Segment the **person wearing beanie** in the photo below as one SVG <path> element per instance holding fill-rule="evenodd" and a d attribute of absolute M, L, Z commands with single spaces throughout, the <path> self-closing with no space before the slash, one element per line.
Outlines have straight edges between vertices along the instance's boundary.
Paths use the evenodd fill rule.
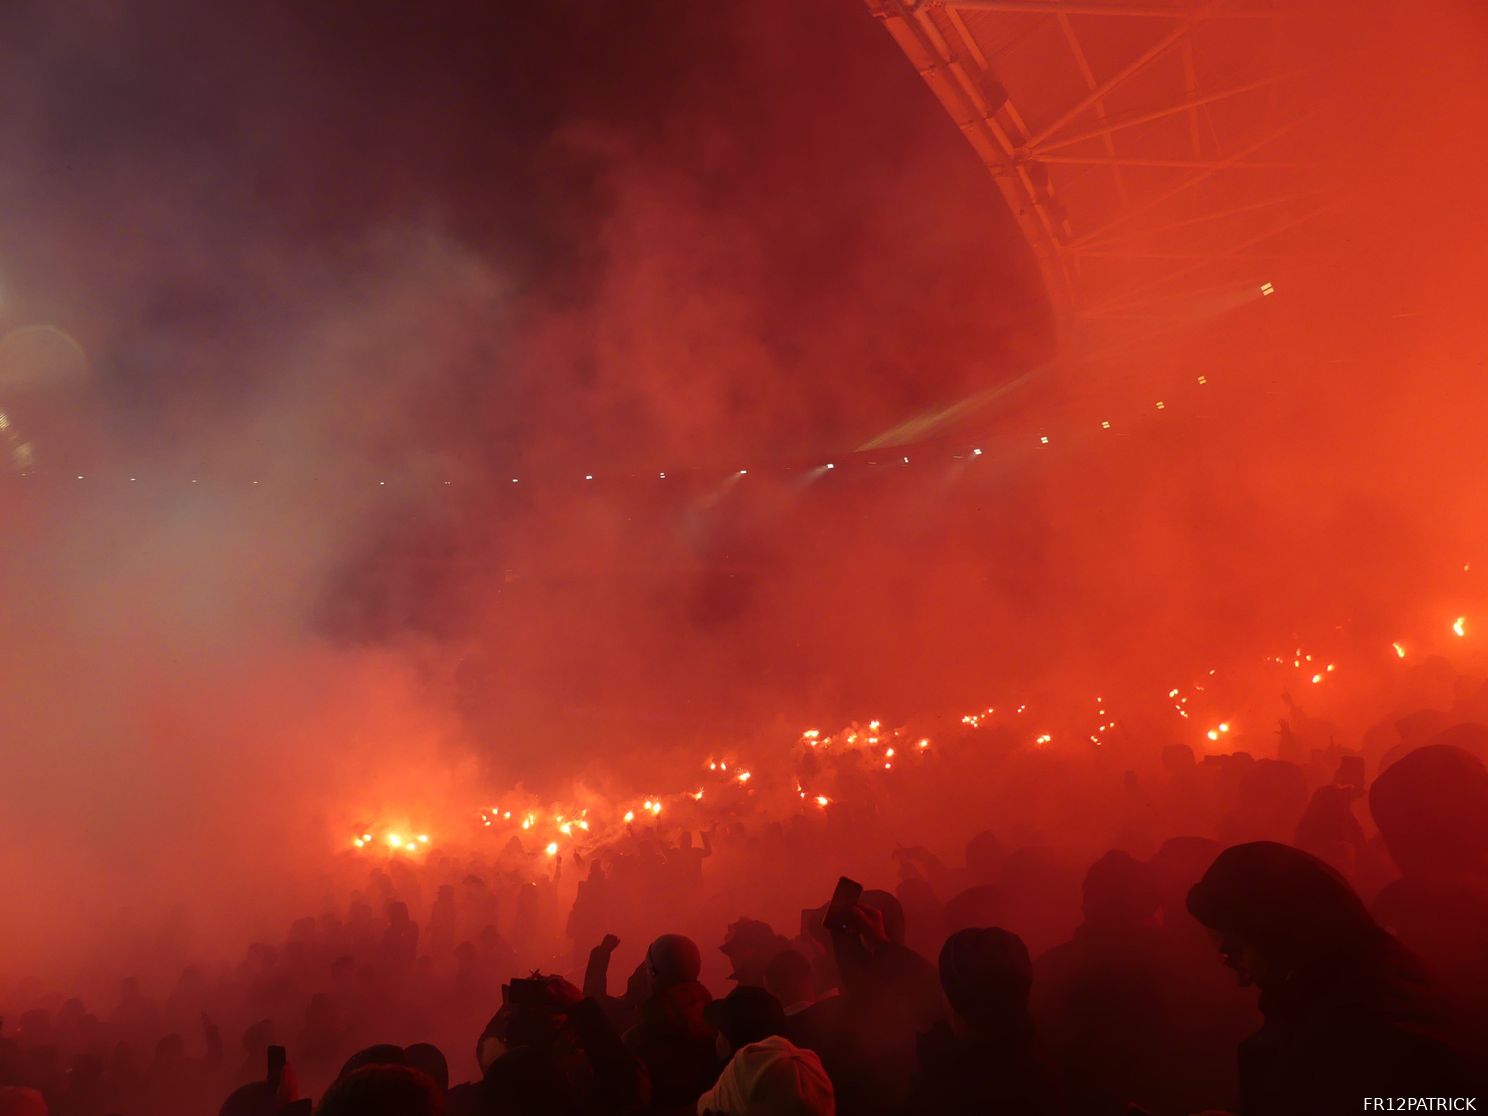
<path fill-rule="evenodd" d="M 698 979 L 702 957 L 695 943 L 682 935 L 666 935 L 656 939 L 647 950 L 645 966 L 651 991 L 641 1006 L 639 1022 L 624 1035 L 625 1048 L 644 1065 L 650 1079 L 653 1105 L 659 1111 L 691 1109 L 698 1096 L 713 1082 L 717 1069 L 716 1033 L 703 1014 L 712 997 Z"/>
<path fill-rule="evenodd" d="M 675 934 L 665 934 L 654 940 L 648 948 L 645 962 L 650 988 L 653 993 L 673 985 L 692 983 L 698 980 L 701 970 L 701 953 L 699 947 L 687 936 Z"/>

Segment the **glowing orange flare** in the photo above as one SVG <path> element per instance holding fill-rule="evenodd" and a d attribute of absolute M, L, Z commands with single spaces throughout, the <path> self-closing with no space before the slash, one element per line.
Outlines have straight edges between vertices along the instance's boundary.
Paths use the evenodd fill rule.
<path fill-rule="evenodd" d="M 1398 658 L 1403 659 L 1406 655 L 1406 651 L 1402 644 L 1398 642 L 1393 642 L 1392 646 Z"/>
<path fill-rule="evenodd" d="M 556 841 L 548 844 L 545 849 L 546 854 L 551 857 L 557 854 L 559 847 Z"/>
<path fill-rule="evenodd" d="M 1459 638 L 1465 636 L 1465 616 L 1460 616 L 1452 623 L 1452 629 Z"/>
<path fill-rule="evenodd" d="M 815 800 L 819 806 L 824 808 L 829 805 L 830 799 L 824 795 L 818 795 Z"/>
<path fill-rule="evenodd" d="M 741 771 L 736 777 L 738 782 L 742 784 L 748 782 L 752 776 L 750 771 Z"/>
<path fill-rule="evenodd" d="M 633 822 L 635 818 L 635 814 L 633 810 L 631 811 L 627 811 L 623 818 L 624 822 L 628 824 Z"/>

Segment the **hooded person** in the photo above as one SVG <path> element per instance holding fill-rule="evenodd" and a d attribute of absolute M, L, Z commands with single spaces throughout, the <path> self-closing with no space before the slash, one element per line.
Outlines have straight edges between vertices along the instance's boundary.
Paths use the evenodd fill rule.
<path fill-rule="evenodd" d="M 1472 751 L 1488 745 L 1488 731 L 1476 725 L 1460 725 L 1443 733 L 1386 769 L 1370 787 L 1369 805 L 1384 844 L 1402 875 L 1382 887 L 1371 908 L 1376 917 L 1438 972 L 1460 1015 L 1473 1025 L 1472 1045 L 1480 1058 L 1488 1047 L 1488 952 L 1483 949 L 1483 927 L 1488 924 L 1488 770 Z"/>
<path fill-rule="evenodd" d="M 910 1116 L 937 1116 L 941 1113 L 987 1111 L 1039 1116 L 1059 1111 L 1059 1093 L 1051 1065 L 1037 1044 L 1028 1002 L 1035 972 L 1024 943 L 1016 935 L 1001 928 L 970 928 L 959 931 L 946 940 L 939 955 L 938 974 L 950 1015 L 919 1037 L 917 1069 L 904 1110 Z"/>
<path fill-rule="evenodd" d="M 1296 1116 L 1357 1110 L 1361 1097 L 1473 1095 L 1474 1090 L 1457 1055 L 1444 1040 L 1444 1016 L 1423 964 L 1374 920 L 1347 882 L 1328 865 L 1301 850 L 1270 842 L 1255 842 L 1226 849 L 1189 893 L 1188 906 L 1193 916 L 1216 935 L 1220 954 L 1244 983 L 1259 987 L 1263 1027 L 1239 1045 L 1241 1110 L 1248 1116 Z"/>
<path fill-rule="evenodd" d="M 650 1078 L 653 1105 L 658 1112 L 690 1111 L 698 1096 L 714 1081 L 717 1069 L 716 1032 L 704 1016 L 712 997 L 698 979 L 701 969 L 701 953 L 694 942 L 683 935 L 667 934 L 656 939 L 648 949 L 644 966 L 650 993 L 640 1007 L 640 1021 L 623 1036 L 626 1049 L 645 1066 Z"/>
<path fill-rule="evenodd" d="M 795 1046 L 784 1037 L 776 1035 L 740 1047 L 732 1056 L 714 1085 L 698 1099 L 696 1110 L 699 1116 L 835 1116 L 836 1109 L 833 1085 L 816 1053 Z"/>

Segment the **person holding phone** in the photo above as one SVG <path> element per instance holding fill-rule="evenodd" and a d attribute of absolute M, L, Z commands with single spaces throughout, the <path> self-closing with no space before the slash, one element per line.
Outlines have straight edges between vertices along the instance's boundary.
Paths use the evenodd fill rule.
<path fill-rule="evenodd" d="M 840 977 L 841 994 L 813 1005 L 790 1020 L 796 1043 L 816 1050 L 836 1088 L 841 1107 L 868 1114 L 896 1112 L 905 1097 L 916 1065 L 916 1043 L 919 1033 L 944 1017 L 944 1007 L 934 966 L 904 945 L 904 912 L 891 892 L 866 889 L 844 876 L 839 882 L 822 920 Z"/>

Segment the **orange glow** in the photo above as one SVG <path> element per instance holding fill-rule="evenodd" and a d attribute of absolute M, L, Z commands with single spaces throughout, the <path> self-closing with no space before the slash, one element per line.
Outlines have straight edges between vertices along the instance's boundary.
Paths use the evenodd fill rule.
<path fill-rule="evenodd" d="M 1403 659 L 1406 655 L 1406 651 L 1403 645 L 1399 642 L 1393 642 L 1392 646 L 1398 658 Z"/>
<path fill-rule="evenodd" d="M 1458 616 L 1452 625 L 1452 629 L 1457 637 L 1464 637 L 1466 633 L 1465 626 L 1466 619 L 1465 616 Z"/>
<path fill-rule="evenodd" d="M 545 849 L 546 854 L 551 857 L 557 854 L 559 847 L 557 841 L 548 843 Z"/>

